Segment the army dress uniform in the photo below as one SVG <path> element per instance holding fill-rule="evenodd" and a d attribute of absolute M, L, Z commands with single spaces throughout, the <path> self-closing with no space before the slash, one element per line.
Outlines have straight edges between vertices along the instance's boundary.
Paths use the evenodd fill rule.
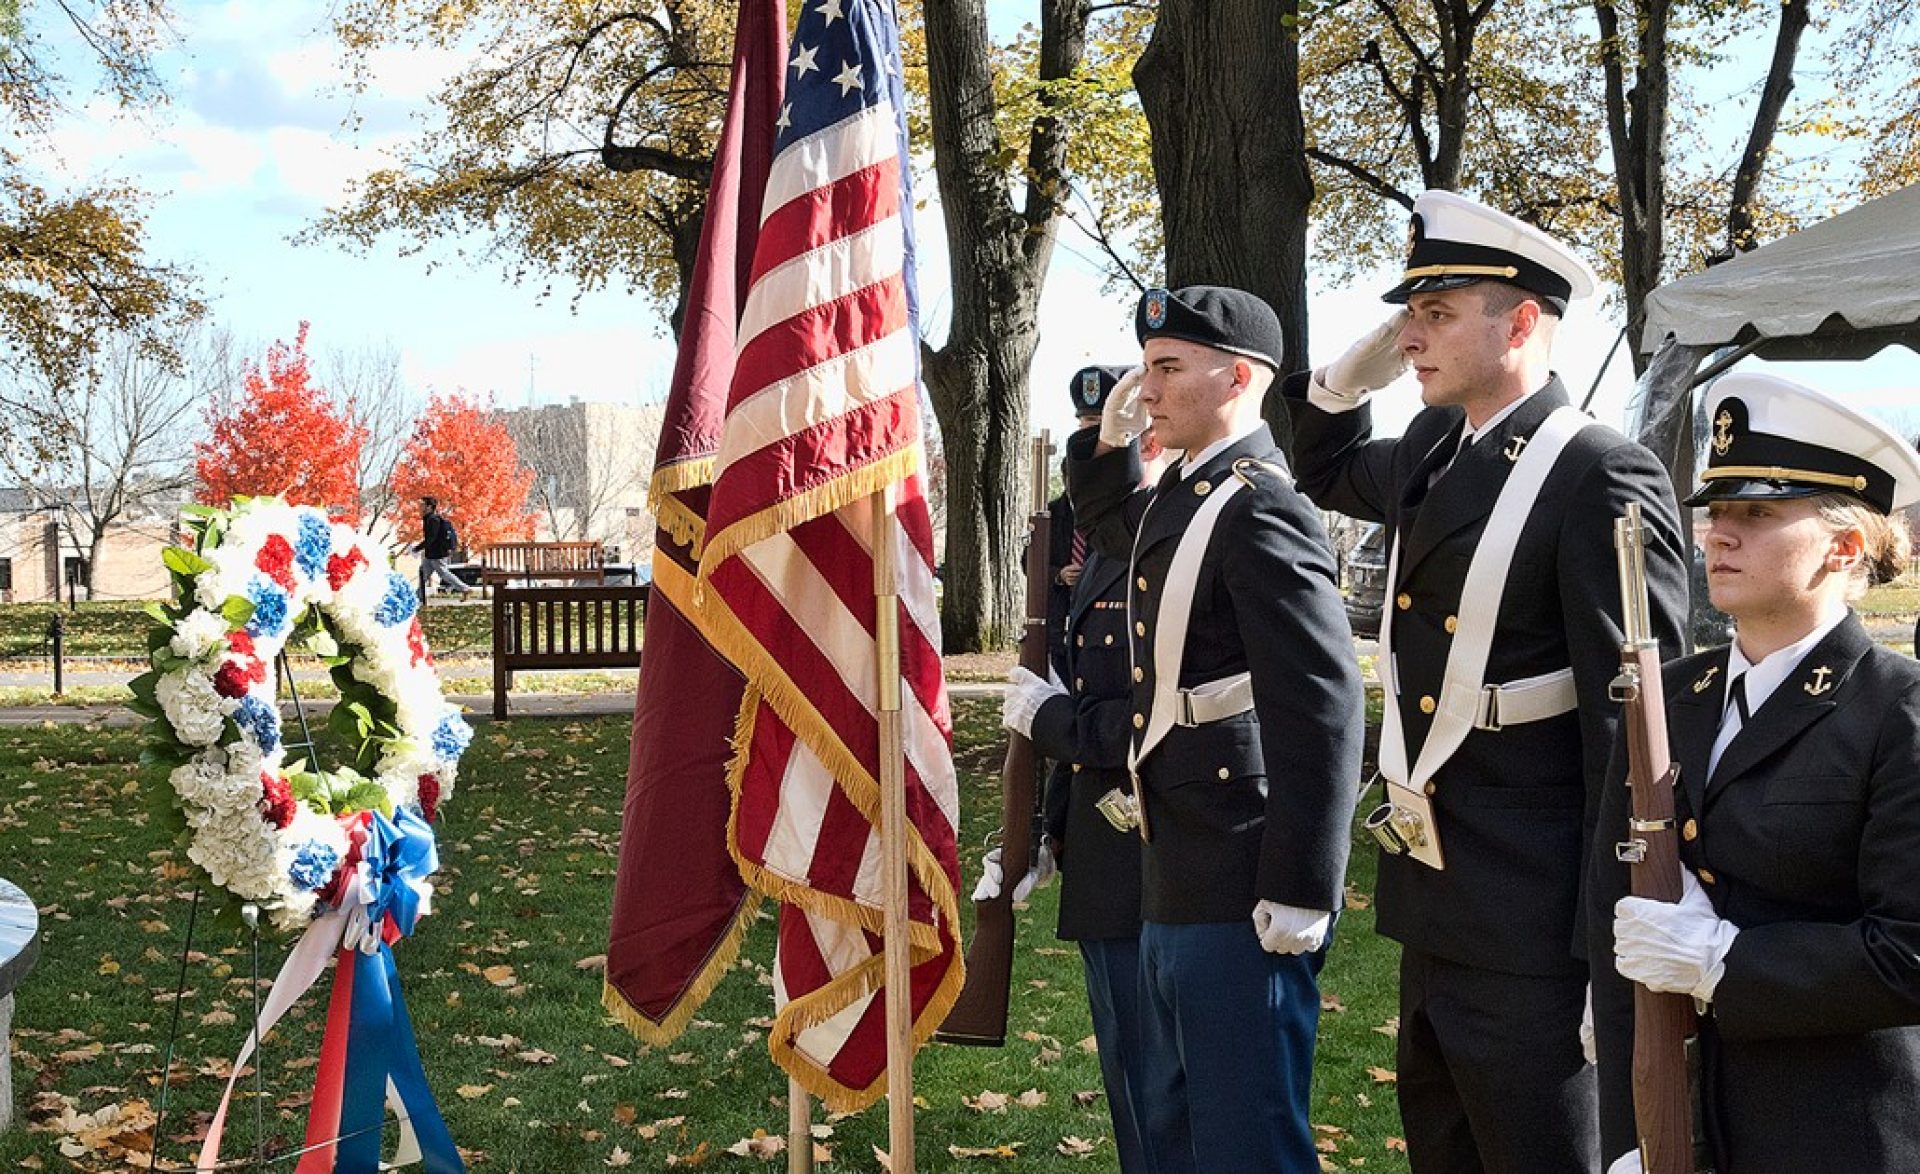
<path fill-rule="evenodd" d="M 1183 620 L 1177 722 L 1136 766 L 1144 827 L 1141 953 L 1148 1068 L 1146 1135 L 1155 1170 L 1303 1171 L 1318 1167 L 1307 1112 L 1318 1005 L 1317 975 L 1326 951 L 1283 956 L 1264 952 L 1249 917 L 1263 899 L 1306 911 L 1340 909 L 1363 730 L 1360 684 L 1332 555 L 1315 509 L 1295 491 L 1264 423 L 1189 468 L 1171 467 L 1152 489 L 1142 489 L 1137 447 L 1095 455 L 1095 429 L 1070 439 L 1066 473 L 1076 508 L 1097 549 L 1115 559 L 1128 558 L 1133 737 L 1137 744 L 1156 716 L 1156 634 Z M 1142 302 L 1142 341 L 1159 328 L 1207 346 L 1233 342 L 1205 312 L 1209 293 L 1152 290 Z M 1181 541 L 1211 498 L 1236 482 L 1200 558 L 1184 616 L 1162 614 L 1161 603 Z M 1218 704 L 1219 688 L 1239 678 L 1250 693 L 1242 708 Z"/>
<path fill-rule="evenodd" d="M 1054 843 L 1061 876 L 1058 937 L 1079 944 L 1120 1168 L 1126 1174 L 1147 1169 L 1139 1131 L 1142 1047 L 1139 1015 L 1140 841 L 1136 832 L 1114 826 L 1096 810 L 1104 794 L 1129 787 L 1126 763 L 1132 716 L 1126 611 L 1126 563 L 1095 552 L 1088 556 L 1064 624 L 1068 694 L 1045 702 L 1035 715 L 1030 735 L 1035 748 L 1056 761 L 1046 792 L 1046 833 Z"/>
<path fill-rule="evenodd" d="M 1064 492 L 1048 503 L 1050 522 L 1049 532 L 1047 641 L 1050 667 L 1064 682 L 1068 677 L 1068 649 L 1065 637 L 1066 619 L 1074 598 L 1075 588 L 1063 580 L 1062 573 L 1069 565 L 1084 565 L 1088 552 L 1084 534 L 1077 530 L 1071 498 Z M 1094 365 L 1077 370 L 1069 382 L 1069 392 L 1076 419 L 1097 418 L 1116 384 L 1128 371 L 1124 366 Z"/>
<path fill-rule="evenodd" d="M 1484 711 L 1422 790 L 1432 808 L 1445 868 L 1382 852 L 1375 905 L 1378 930 L 1403 945 L 1397 1090 L 1415 1172 L 1592 1170 L 1598 1161 L 1596 1089 L 1577 1040 L 1587 984 L 1578 911 L 1588 831 L 1618 717 L 1607 687 L 1619 668 L 1620 600 L 1610 521 L 1634 501 L 1642 503 L 1652 536 L 1647 554 L 1653 631 L 1665 650 L 1679 652 L 1687 592 L 1676 506 L 1666 472 L 1649 450 L 1591 423 L 1567 441 L 1524 510 L 1498 602 L 1482 681 L 1490 686 L 1518 686 L 1572 671 L 1565 711 L 1521 722 Z M 1304 371 L 1284 381 L 1301 490 L 1320 507 L 1385 524 L 1396 550 L 1384 605 L 1391 610 L 1391 643 L 1376 660 L 1413 761 L 1435 725 L 1469 571 L 1502 491 L 1534 437 L 1569 400 L 1557 376 L 1462 443 L 1467 418 L 1459 407 L 1424 407 L 1397 438 L 1374 439 L 1368 405 L 1335 412 L 1312 400 Z M 1417 240 L 1408 273 L 1446 267 L 1449 221 L 1464 239 L 1487 217 L 1506 235 L 1519 223 L 1454 197 L 1437 210 L 1432 192 L 1420 200 L 1433 222 Z M 1512 263 L 1565 300 L 1575 285 L 1534 258 L 1512 256 Z M 1554 241 L 1537 251 L 1564 271 L 1585 268 Z M 1469 262 L 1499 259 L 1468 251 Z"/>
<path fill-rule="evenodd" d="M 1668 663 L 1663 674 L 1670 751 L 1679 770 L 1674 802 L 1682 867 L 1692 872 L 1718 916 L 1738 928 L 1700 1024 L 1700 1122 L 1719 1174 L 1800 1174 L 1814 1170 L 1875 1174 L 1920 1170 L 1920 781 L 1920 665 L 1874 642 L 1850 610 L 1750 668 L 1731 645 Z M 1596 827 L 1588 914 L 1605 1154 L 1611 1159 L 1635 1148 L 1631 1097 L 1632 987 L 1614 968 L 1614 902 L 1628 891 L 1628 872 L 1612 850 L 1628 833 L 1624 746 L 1616 753 Z M 1734 372 L 1715 385 L 1716 404 L 1768 397 L 1782 381 Z M 1909 448 L 1896 459 L 1907 501 L 1920 485 L 1920 470 Z M 1734 468 L 1777 464 L 1774 455 L 1750 461 L 1735 447 L 1711 463 Z M 1746 486 L 1772 496 L 1795 496 L 1790 479 Z M 1744 683 L 1775 662 L 1764 698 Z M 1832 472 L 1837 462 L 1816 456 L 1791 463 Z M 1730 696 L 1736 674 L 1747 720 Z M 1888 434 L 1888 453 L 1906 447 Z M 1886 513 L 1898 498 L 1875 503 Z"/>

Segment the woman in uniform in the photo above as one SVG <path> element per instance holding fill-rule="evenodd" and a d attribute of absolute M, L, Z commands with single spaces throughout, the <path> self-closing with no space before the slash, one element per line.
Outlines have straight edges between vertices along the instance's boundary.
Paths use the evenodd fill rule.
<path fill-rule="evenodd" d="M 1664 673 L 1669 741 L 1679 773 L 1675 796 L 1684 896 L 1674 904 L 1625 896 L 1629 879 L 1613 848 L 1626 837 L 1625 751 L 1617 751 L 1598 813 L 1588 903 L 1605 1154 L 1611 1174 L 1639 1172 L 1631 1101 L 1632 985 L 1692 996 L 1700 1007 L 1700 1129 L 1719 1174 L 1920 1172 L 1920 664 L 1874 643 L 1850 608 L 1870 586 L 1905 571 L 1910 544 L 1901 509 L 1920 499 L 1920 456 L 1890 429 L 1817 392 L 1770 376 L 1735 374 L 1718 381 L 1709 404 L 1710 450 L 1702 486 L 1686 504 L 1707 506 L 1706 557 L 1711 602 L 1736 621 L 1734 644 L 1668 663 Z"/>

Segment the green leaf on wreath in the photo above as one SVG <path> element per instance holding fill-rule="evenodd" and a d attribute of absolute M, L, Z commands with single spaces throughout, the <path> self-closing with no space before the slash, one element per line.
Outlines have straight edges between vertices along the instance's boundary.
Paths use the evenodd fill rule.
<path fill-rule="evenodd" d="M 386 817 L 391 818 L 393 814 L 392 801 L 385 788 L 375 781 L 361 781 L 351 787 L 346 796 L 344 811 L 377 810 Z"/>
<path fill-rule="evenodd" d="M 226 598 L 220 609 L 220 613 L 232 628 L 240 628 L 245 626 L 253 616 L 254 606 L 252 602 L 244 597 L 236 595 Z"/>
<path fill-rule="evenodd" d="M 171 571 L 187 577 L 194 577 L 212 569 L 213 564 L 199 555 L 182 547 L 169 545 L 162 550 L 162 562 Z"/>

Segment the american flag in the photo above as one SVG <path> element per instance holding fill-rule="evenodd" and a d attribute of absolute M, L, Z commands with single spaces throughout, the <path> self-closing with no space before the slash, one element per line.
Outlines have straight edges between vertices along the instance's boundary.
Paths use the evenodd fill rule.
<path fill-rule="evenodd" d="M 879 811 L 880 743 L 874 573 L 874 494 L 887 494 L 900 623 L 909 849 L 913 1021 L 916 1043 L 930 1037 L 964 981 L 957 910 L 957 795 L 932 580 L 932 527 L 923 490 L 910 194 L 897 31 L 890 4 L 873 0 L 806 0 L 789 49 L 786 83 L 716 470 L 700 571 L 706 629 L 748 680 L 735 735 L 733 853 L 750 885 L 782 901 L 774 974 L 777 1012 L 769 1044 L 782 1067 L 834 1109 L 863 1107 L 884 1092 L 886 1060 Z"/>

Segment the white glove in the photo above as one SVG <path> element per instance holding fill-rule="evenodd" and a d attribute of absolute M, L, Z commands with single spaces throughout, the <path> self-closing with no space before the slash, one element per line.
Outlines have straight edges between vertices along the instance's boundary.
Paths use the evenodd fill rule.
<path fill-rule="evenodd" d="M 1011 899 L 1016 903 L 1024 902 L 1035 889 L 1045 886 L 1057 872 L 1057 866 L 1050 848 L 1043 839 L 1039 848 L 1037 862 L 1016 885 Z M 998 899 L 1002 890 L 1003 878 L 1000 848 L 996 847 L 988 852 L 982 862 L 981 878 L 972 894 L 975 902 Z"/>
<path fill-rule="evenodd" d="M 1003 727 L 1029 738 L 1035 717 L 1043 704 L 1053 697 L 1066 695 L 1065 690 L 1055 683 L 1042 679 L 1023 667 L 1015 666 L 1009 673 L 1009 683 L 1003 695 Z"/>
<path fill-rule="evenodd" d="M 1597 1039 L 1592 997 L 1592 987 L 1590 982 L 1586 990 L 1585 1004 L 1582 1020 L 1579 1026 L 1578 1034 L 1583 1056 L 1588 1065 L 1597 1064 Z"/>
<path fill-rule="evenodd" d="M 1644 1174 L 1644 1169 L 1639 1152 L 1635 1149 L 1627 1152 L 1610 1164 L 1607 1170 L 1607 1174 Z"/>
<path fill-rule="evenodd" d="M 1373 392 L 1388 386 L 1406 370 L 1407 360 L 1398 343 L 1399 333 L 1411 315 L 1401 308 L 1354 343 L 1333 363 L 1314 372 L 1309 390 L 1309 402 L 1325 411 L 1341 412 L 1358 408 Z"/>
<path fill-rule="evenodd" d="M 1682 872 L 1682 899 L 1676 904 L 1628 896 L 1616 902 L 1614 927 L 1616 968 L 1621 975 L 1656 992 L 1689 994 L 1703 1003 L 1709 1001 L 1725 969 L 1724 960 L 1738 932 L 1736 927 L 1718 916 L 1709 899 L 1690 872 Z"/>
<path fill-rule="evenodd" d="M 1274 954 L 1296 955 L 1317 950 L 1324 944 L 1332 919 L 1332 913 L 1294 907 L 1267 900 L 1260 900 L 1253 911 L 1253 924 L 1263 949 Z"/>
<path fill-rule="evenodd" d="M 1101 442 L 1113 448 L 1128 447 L 1152 422 L 1145 406 L 1140 401 L 1140 389 L 1145 367 L 1137 365 L 1127 371 L 1116 384 L 1104 404 L 1098 436 Z"/>

